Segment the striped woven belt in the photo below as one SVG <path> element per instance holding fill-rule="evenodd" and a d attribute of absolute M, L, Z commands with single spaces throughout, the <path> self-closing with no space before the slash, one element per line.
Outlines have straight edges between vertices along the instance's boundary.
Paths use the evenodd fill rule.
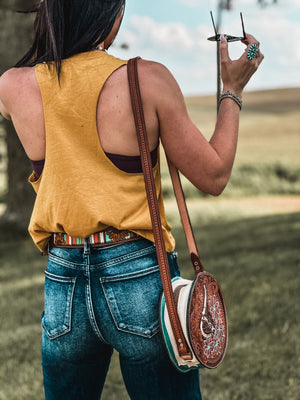
<path fill-rule="evenodd" d="M 120 242 L 135 240 L 142 237 L 135 233 L 128 230 L 118 230 L 112 227 L 110 227 L 104 230 L 93 234 L 88 237 L 91 247 L 98 247 L 110 244 L 114 244 Z M 51 247 L 64 247 L 73 248 L 84 247 L 84 238 L 73 237 L 64 233 L 53 233 L 51 240 Z"/>

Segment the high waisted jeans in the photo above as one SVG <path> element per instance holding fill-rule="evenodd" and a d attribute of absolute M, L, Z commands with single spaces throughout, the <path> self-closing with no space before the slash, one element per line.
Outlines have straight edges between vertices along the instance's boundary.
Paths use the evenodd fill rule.
<path fill-rule="evenodd" d="M 46 400 L 98 400 L 101 396 L 113 349 L 119 353 L 122 374 L 130 398 L 136 400 L 192 400 L 201 399 L 198 371 L 192 371 L 185 374 L 178 372 L 170 362 L 159 331 L 158 306 L 162 288 L 154 244 L 144 239 L 100 248 L 91 248 L 86 240 L 84 249 L 51 248 L 50 252 L 45 281 L 45 311 L 42 316 L 43 333 L 42 344 L 42 359 Z M 168 257 L 172 277 L 179 274 L 175 253 L 169 253 Z"/>

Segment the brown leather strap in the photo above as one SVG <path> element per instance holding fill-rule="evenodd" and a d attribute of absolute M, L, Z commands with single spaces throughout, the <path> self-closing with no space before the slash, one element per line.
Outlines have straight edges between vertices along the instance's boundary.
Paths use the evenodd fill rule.
<path fill-rule="evenodd" d="M 197 274 L 204 271 L 204 268 L 201 262 L 198 251 L 191 224 L 181 183 L 178 169 L 175 166 L 167 157 L 168 164 L 171 178 L 176 199 L 180 215 L 186 238 L 192 262 L 194 268 L 195 274 Z"/>
<path fill-rule="evenodd" d="M 137 64 L 139 58 L 129 59 L 127 69 L 132 106 L 135 122 L 142 163 L 147 196 L 153 231 L 162 284 L 171 325 L 175 338 L 180 356 L 185 359 L 192 359 L 191 351 L 188 346 L 183 333 L 177 312 L 173 293 L 167 255 L 164 242 L 162 228 L 156 191 L 151 161 L 148 141 L 142 103 L 138 77 Z"/>

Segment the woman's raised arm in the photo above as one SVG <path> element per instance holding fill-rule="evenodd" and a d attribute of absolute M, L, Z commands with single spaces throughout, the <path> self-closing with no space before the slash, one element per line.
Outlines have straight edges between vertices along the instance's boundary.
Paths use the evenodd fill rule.
<path fill-rule="evenodd" d="M 238 132 L 240 107 L 231 98 L 225 98 L 221 103 L 214 133 L 208 142 L 189 117 L 181 91 L 171 73 L 162 65 L 154 63 L 141 62 L 140 72 L 142 84 L 148 99 L 152 99 L 155 104 L 160 126 L 160 136 L 167 155 L 180 171 L 201 191 L 214 195 L 219 195 L 223 190 L 228 182 L 232 168 L 236 151 Z M 228 44 L 224 38 L 220 44 L 223 90 L 232 92 L 241 97 L 244 87 L 258 67 L 263 58 L 262 54 L 258 52 L 258 57 L 251 61 L 247 57 L 246 51 L 238 60 L 232 61 L 228 54 Z M 247 35 L 244 43 L 248 46 L 254 43 L 259 44 L 251 35 Z"/>

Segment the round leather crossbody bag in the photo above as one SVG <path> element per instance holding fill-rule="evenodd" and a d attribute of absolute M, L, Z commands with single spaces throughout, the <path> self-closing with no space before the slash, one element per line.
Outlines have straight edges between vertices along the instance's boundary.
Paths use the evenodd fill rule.
<path fill-rule="evenodd" d="M 187 372 L 191 369 L 204 367 L 212 369 L 217 367 L 222 361 L 224 357 L 227 345 L 228 330 L 226 309 L 221 289 L 214 277 L 210 274 L 206 272 L 200 272 L 193 281 L 178 277 L 172 278 L 172 287 L 175 299 L 176 308 L 185 338 L 192 354 L 192 360 L 185 360 L 179 355 L 178 350 L 172 329 L 166 305 L 164 293 L 162 293 L 160 304 L 160 319 L 161 329 L 167 349 L 172 362 L 179 371 L 183 372 Z"/>

